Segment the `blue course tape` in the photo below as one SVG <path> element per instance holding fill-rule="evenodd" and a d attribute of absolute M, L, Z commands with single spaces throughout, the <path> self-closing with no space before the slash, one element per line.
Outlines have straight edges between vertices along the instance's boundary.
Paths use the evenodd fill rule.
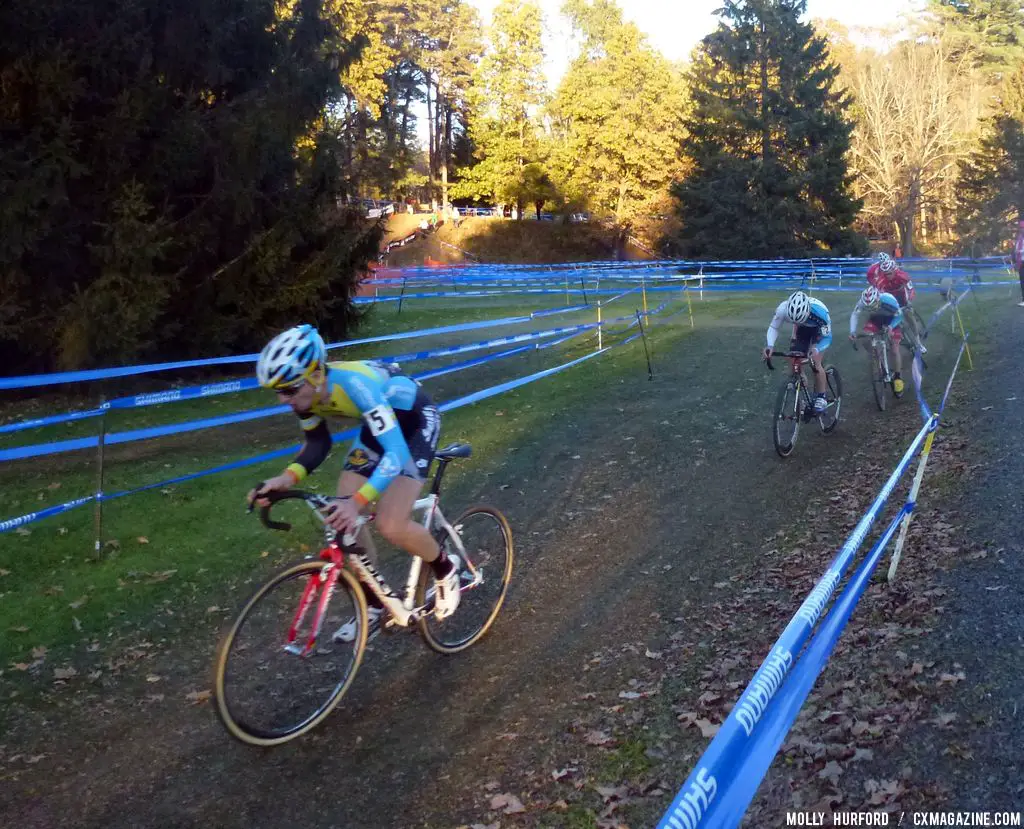
<path fill-rule="evenodd" d="M 737 781 L 737 775 L 753 743 L 751 739 L 769 704 L 780 688 L 843 576 L 886 502 L 932 427 L 930 423 L 922 428 L 882 488 L 872 505 L 860 520 L 836 556 L 782 633 L 720 728 L 659 824 L 659 829 L 671 829 L 680 825 L 694 829 L 705 826 L 702 820 L 712 806 L 716 807 L 717 793 L 729 790 Z M 735 826 L 735 823 L 715 823 L 715 826 Z"/>
<path fill-rule="evenodd" d="M 734 774 L 725 781 L 715 780 L 719 784 L 698 824 L 702 829 L 730 829 L 739 825 L 744 814 L 788 733 L 864 592 L 885 548 L 909 510 L 906 506 L 899 511 L 858 568 L 788 677 L 766 707 L 762 720 L 751 741 L 749 750 Z"/>
<path fill-rule="evenodd" d="M 218 417 L 191 421 L 184 423 L 106 434 L 104 441 L 105 445 L 112 445 L 184 433 L 272 416 L 290 410 L 288 406 L 274 406 Z M 98 436 L 17 447 L 0 451 L 0 462 L 30 458 L 77 450 L 97 447 L 99 442 Z"/>
<path fill-rule="evenodd" d="M 214 474 L 258 464 L 271 459 L 294 453 L 300 447 L 296 445 L 198 472 L 123 491 L 100 495 L 100 500 L 109 500 Z M 547 369 L 441 404 L 438 409 L 442 412 L 468 405 L 554 374 L 603 353 L 604 349 L 560 365 Z M 55 515 L 96 500 L 97 496 L 89 496 L 0 522 L 0 533 Z M 338 441 L 358 435 L 358 427 L 333 435 L 334 440 Z"/>
<path fill-rule="evenodd" d="M 24 430 L 86 419 L 99 416 L 106 411 L 102 408 L 50 416 L 0 426 L 0 434 L 11 433 Z"/>

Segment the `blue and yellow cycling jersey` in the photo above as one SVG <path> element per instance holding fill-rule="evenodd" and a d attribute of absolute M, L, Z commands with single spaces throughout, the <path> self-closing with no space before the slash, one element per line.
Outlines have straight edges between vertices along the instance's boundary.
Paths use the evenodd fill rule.
<path fill-rule="evenodd" d="M 368 480 L 355 496 L 362 503 L 374 500 L 411 461 L 411 454 L 402 425 L 419 426 L 421 410 L 431 402 L 414 379 L 393 372 L 381 363 L 361 361 L 328 363 L 326 378 L 326 400 L 318 398 L 307 412 L 299 413 L 300 423 L 306 434 L 306 443 L 295 462 L 288 467 L 300 479 L 320 465 L 330 450 L 331 436 L 324 420 L 329 417 L 357 418 L 363 422 L 362 437 L 379 449 L 381 456 Z"/>
<path fill-rule="evenodd" d="M 886 325 L 894 329 L 898 327 L 902 320 L 902 310 L 897 299 L 892 294 L 884 292 L 880 294 L 879 306 L 869 313 L 869 320 L 879 326 Z M 850 335 L 856 334 L 859 324 L 860 313 L 868 309 L 861 296 L 851 314 L 850 321 Z"/>

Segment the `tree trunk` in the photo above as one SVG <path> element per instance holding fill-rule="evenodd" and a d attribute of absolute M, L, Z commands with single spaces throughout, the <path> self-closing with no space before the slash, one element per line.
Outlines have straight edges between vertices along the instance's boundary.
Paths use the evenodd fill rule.
<path fill-rule="evenodd" d="M 441 149 L 440 158 L 442 190 L 442 201 L 443 209 L 447 210 L 449 205 L 448 196 L 448 174 L 450 155 L 450 143 L 452 124 L 452 113 L 451 108 L 446 101 L 444 125 L 444 131 L 441 137 Z"/>
<path fill-rule="evenodd" d="M 432 199 L 436 198 L 435 193 L 435 179 L 434 175 L 436 160 L 435 133 L 433 127 L 433 116 L 432 99 L 431 95 L 432 89 L 431 79 L 429 74 L 425 75 L 426 89 L 426 103 L 428 126 L 428 182 L 429 194 Z"/>

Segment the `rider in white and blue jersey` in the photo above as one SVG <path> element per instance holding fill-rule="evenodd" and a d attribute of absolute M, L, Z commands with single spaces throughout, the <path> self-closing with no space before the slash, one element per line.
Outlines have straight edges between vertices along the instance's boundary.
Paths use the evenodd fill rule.
<path fill-rule="evenodd" d="M 826 394 L 827 382 L 822 363 L 822 353 L 832 343 L 831 322 L 828 308 L 819 300 L 808 296 L 802 291 L 796 291 L 789 298 L 778 305 L 766 335 L 766 346 L 763 352 L 765 358 L 770 357 L 782 323 L 787 320 L 795 324 L 789 351 L 805 354 L 810 358 L 814 370 L 815 388 L 814 412 L 821 415 L 827 408 Z"/>

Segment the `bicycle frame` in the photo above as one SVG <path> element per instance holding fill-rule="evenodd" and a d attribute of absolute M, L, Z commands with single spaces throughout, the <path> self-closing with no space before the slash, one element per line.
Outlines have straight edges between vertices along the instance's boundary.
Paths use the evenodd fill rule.
<path fill-rule="evenodd" d="M 312 652 L 319 638 L 327 606 L 334 592 L 340 572 L 347 560 L 360 582 L 371 590 L 388 612 L 391 622 L 405 628 L 424 617 L 426 605 L 415 607 L 415 591 L 421 575 L 423 560 L 413 555 L 403 594 L 396 593 L 387 583 L 367 555 L 356 546 L 358 533 L 375 518 L 375 513 L 367 516 L 360 516 L 354 530 L 343 535 L 339 544 L 337 531 L 325 524 L 326 546 L 319 552 L 319 557 L 326 562 L 318 578 L 309 580 L 305 587 L 296 613 L 288 632 L 285 650 L 296 655 L 305 656 Z M 467 556 L 458 531 L 446 519 L 438 504 L 440 494 L 433 492 L 413 503 L 413 515 L 422 513 L 422 524 L 426 530 L 443 530 L 456 547 L 459 555 L 474 578 L 469 583 L 461 585 L 460 590 L 472 589 L 482 583 L 482 576 Z M 313 602 L 318 589 L 320 594 L 313 625 L 305 646 L 299 646 L 296 642 L 298 631 Z M 324 522 L 318 507 L 306 501 L 316 516 Z"/>

